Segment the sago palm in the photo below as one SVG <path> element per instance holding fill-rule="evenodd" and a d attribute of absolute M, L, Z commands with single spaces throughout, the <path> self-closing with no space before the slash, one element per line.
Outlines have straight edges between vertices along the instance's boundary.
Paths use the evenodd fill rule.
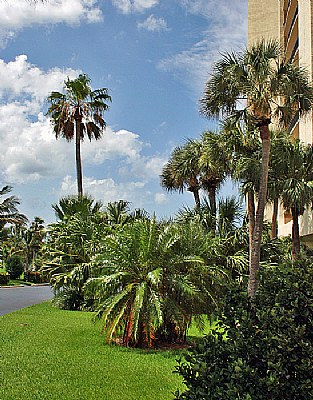
<path fill-rule="evenodd" d="M 103 117 L 104 112 L 108 110 L 109 107 L 107 103 L 111 101 L 107 88 L 92 90 L 90 83 L 90 78 L 84 74 L 80 74 L 77 79 L 71 80 L 68 78 L 65 82 L 65 93 L 53 92 L 49 95 L 48 100 L 50 104 L 47 114 L 50 115 L 56 138 L 62 137 L 71 142 L 75 136 L 76 164 L 78 195 L 82 196 L 83 192 L 81 152 L 80 145 L 86 134 L 90 141 L 93 139 L 98 140 L 102 137 L 102 133 L 107 125 Z"/>
<path fill-rule="evenodd" d="M 270 152 L 270 134 L 269 125 L 273 123 L 285 126 L 296 113 L 303 114 L 312 108 L 313 90 L 308 78 L 306 71 L 288 61 L 282 53 L 278 43 L 274 41 L 261 41 L 240 53 L 227 53 L 214 65 L 211 77 L 206 84 L 204 94 L 201 100 L 201 113 L 208 117 L 224 117 L 231 118 L 235 122 L 243 121 L 247 125 L 258 129 L 262 143 L 262 161 L 257 209 L 255 216 L 255 223 L 252 242 L 252 248 L 250 252 L 250 267 L 248 289 L 249 296 L 253 298 L 256 294 L 260 256 L 264 211 L 267 193 L 268 171 Z"/>
<path fill-rule="evenodd" d="M 107 341 L 111 341 L 118 336 L 122 337 L 122 342 L 126 345 L 145 347 L 151 347 L 158 338 L 157 333 L 166 330 L 165 323 L 170 324 L 178 329 L 185 329 L 190 318 L 185 312 L 180 300 L 184 293 L 191 298 L 196 293 L 186 277 L 175 273 L 175 266 L 179 259 L 175 254 L 174 249 L 179 238 L 174 226 L 157 223 L 154 218 L 150 221 L 139 220 L 121 227 L 112 235 L 105 239 L 102 253 L 95 260 L 95 267 L 100 273 L 98 278 L 90 279 L 86 285 L 86 291 L 95 301 L 98 306 L 98 315 L 103 318 L 104 324 L 103 328 Z"/>

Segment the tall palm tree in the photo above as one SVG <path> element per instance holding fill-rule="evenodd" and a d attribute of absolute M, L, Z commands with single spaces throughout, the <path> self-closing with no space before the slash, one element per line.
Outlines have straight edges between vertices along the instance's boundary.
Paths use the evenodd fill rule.
<path fill-rule="evenodd" d="M 47 114 L 50 115 L 56 138 L 63 137 L 68 141 L 72 141 L 75 135 L 76 161 L 78 196 L 83 196 L 82 172 L 82 168 L 80 144 L 86 133 L 90 141 L 93 139 L 98 140 L 102 137 L 102 134 L 106 126 L 106 122 L 103 118 L 104 113 L 109 107 L 107 103 L 111 101 L 107 88 L 98 89 L 93 91 L 90 84 L 91 80 L 86 74 L 80 74 L 77 79 L 71 80 L 68 78 L 65 82 L 65 93 L 53 92 L 49 95 L 48 100 L 50 104 Z"/>
<path fill-rule="evenodd" d="M 200 141 L 189 139 L 183 146 L 179 146 L 174 149 L 169 160 L 162 170 L 161 179 L 161 184 L 167 191 L 178 191 L 182 193 L 186 190 L 192 193 L 194 197 L 196 206 L 198 209 L 200 206 L 200 198 L 199 194 L 200 186 L 200 171 L 199 162 L 201 147 Z"/>
<path fill-rule="evenodd" d="M 252 126 L 259 131 L 262 147 L 262 160 L 258 199 L 252 242 L 252 247 L 250 252 L 248 294 L 252 299 L 255 295 L 257 287 L 264 213 L 267 193 L 268 172 L 270 152 L 270 134 L 269 125 L 273 122 L 285 126 L 298 111 L 300 115 L 311 109 L 313 98 L 313 91 L 306 72 L 301 68 L 291 63 L 281 52 L 279 45 L 275 40 L 267 42 L 263 40 L 241 53 L 227 53 L 214 65 L 211 77 L 206 84 L 204 94 L 201 100 L 201 113 L 209 118 L 225 116 L 234 122 L 244 121 L 248 126 Z"/>

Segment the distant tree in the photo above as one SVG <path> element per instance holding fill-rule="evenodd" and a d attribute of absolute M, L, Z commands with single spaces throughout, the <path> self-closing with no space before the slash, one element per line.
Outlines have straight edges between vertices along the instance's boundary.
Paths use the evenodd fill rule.
<path fill-rule="evenodd" d="M 195 201 L 196 207 L 200 208 L 200 199 L 199 192 L 201 184 L 200 183 L 200 171 L 199 160 L 201 152 L 201 145 L 199 141 L 193 140 L 189 140 L 182 146 L 177 146 L 173 151 L 168 162 L 165 165 L 161 174 L 161 183 L 162 187 L 169 191 L 177 191 L 182 193 L 186 190 L 192 193 Z"/>
<path fill-rule="evenodd" d="M 93 91 L 90 84 L 90 79 L 86 74 L 82 74 L 72 81 L 68 78 L 65 82 L 65 93 L 53 92 L 49 95 L 48 100 L 50 104 L 47 114 L 50 115 L 56 138 L 62 137 L 71 142 L 75 138 L 77 179 L 78 195 L 83 196 L 82 171 L 81 152 L 80 145 L 86 134 L 90 141 L 93 139 L 98 140 L 102 137 L 102 133 L 106 126 L 106 122 L 103 118 L 104 113 L 109 107 L 107 103 L 111 101 L 107 88 L 98 89 Z"/>
<path fill-rule="evenodd" d="M 201 152 L 199 160 L 201 188 L 207 192 L 210 203 L 210 206 L 213 216 L 216 217 L 217 208 L 216 203 L 216 198 L 217 192 L 225 180 L 230 171 L 229 167 L 230 167 L 229 159 L 222 139 L 222 133 L 207 131 L 201 135 Z"/>
<path fill-rule="evenodd" d="M 70 195 L 72 196 L 67 196 L 60 199 L 58 204 L 53 204 L 52 207 L 55 212 L 57 219 L 61 221 L 65 220 L 78 213 L 88 216 L 91 214 L 95 214 L 99 212 L 103 206 L 100 201 L 96 201 L 89 196 L 84 195 L 80 196 Z"/>
<path fill-rule="evenodd" d="M 313 150 L 312 146 L 301 143 L 298 139 L 293 142 L 289 141 L 280 141 L 276 143 L 272 162 L 278 172 L 279 170 L 278 182 L 280 197 L 286 211 L 291 211 L 292 219 L 292 259 L 295 261 L 300 251 L 299 216 L 303 215 L 305 208 L 311 209 L 313 197 Z"/>

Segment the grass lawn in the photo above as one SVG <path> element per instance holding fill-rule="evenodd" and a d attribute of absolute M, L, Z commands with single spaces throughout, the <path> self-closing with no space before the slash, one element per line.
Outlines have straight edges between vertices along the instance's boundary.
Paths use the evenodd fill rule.
<path fill-rule="evenodd" d="M 0 317 L 0 400 L 128 400 L 165 400 L 174 398 L 172 394 L 177 388 L 183 389 L 180 376 L 173 374 L 176 361 L 182 351 L 144 351 L 105 345 L 103 336 L 100 335 L 100 324 L 92 324 L 91 313 L 63 311 L 53 307 L 47 302 Z"/>

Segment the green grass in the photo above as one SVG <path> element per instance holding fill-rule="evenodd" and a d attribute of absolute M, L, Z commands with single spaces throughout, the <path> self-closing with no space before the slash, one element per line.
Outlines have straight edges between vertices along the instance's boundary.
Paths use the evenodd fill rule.
<path fill-rule="evenodd" d="M 180 376 L 173 373 L 177 359 L 183 351 L 145 351 L 105 345 L 103 336 L 100 335 L 101 325 L 92 323 L 91 313 L 63 311 L 53 307 L 47 302 L 0 317 L 0 400 L 140 400 L 162 400 L 173 399 L 172 393 L 178 388 L 183 389 Z"/>

